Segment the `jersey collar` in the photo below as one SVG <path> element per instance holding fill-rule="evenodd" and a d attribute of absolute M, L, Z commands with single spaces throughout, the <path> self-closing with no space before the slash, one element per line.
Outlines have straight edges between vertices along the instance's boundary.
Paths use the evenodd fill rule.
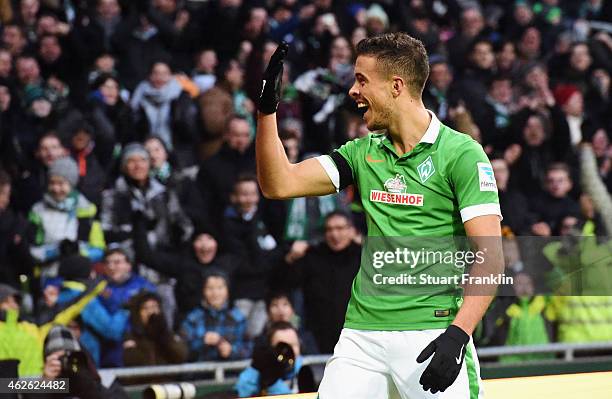
<path fill-rule="evenodd" d="M 422 137 L 419 143 L 425 143 L 434 144 L 439 134 L 440 126 L 440 122 L 436 116 L 432 111 L 428 110 L 427 111 L 431 116 L 431 120 L 429 125 L 425 133 Z"/>
<path fill-rule="evenodd" d="M 441 124 L 439 120 L 433 112 L 429 110 L 426 111 L 431 115 L 431 118 L 429 126 L 417 145 L 423 143 L 434 144 L 438 137 Z M 387 147 L 395 155 L 395 150 L 390 139 L 386 133 L 380 141 L 379 145 Z M 410 154 L 410 152 L 404 155 Z"/>

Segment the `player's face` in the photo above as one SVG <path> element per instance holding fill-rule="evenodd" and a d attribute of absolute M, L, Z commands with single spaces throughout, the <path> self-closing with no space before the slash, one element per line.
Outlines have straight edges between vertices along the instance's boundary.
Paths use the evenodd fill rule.
<path fill-rule="evenodd" d="M 387 128 L 391 114 L 389 110 L 392 99 L 392 80 L 384 77 L 378 71 L 376 58 L 369 56 L 359 56 L 356 61 L 355 68 L 355 81 L 348 94 L 356 101 L 360 110 L 366 110 L 363 116 L 367 126 L 370 131 L 382 130 Z"/>

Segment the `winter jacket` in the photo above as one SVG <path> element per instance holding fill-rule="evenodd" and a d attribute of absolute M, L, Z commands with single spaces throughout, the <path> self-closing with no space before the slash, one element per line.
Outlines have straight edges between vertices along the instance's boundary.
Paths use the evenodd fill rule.
<path fill-rule="evenodd" d="M 302 366 L 303 360 L 299 355 L 296 359 L 294 369 L 282 379 L 279 379 L 273 384 L 268 387 L 260 387 L 260 372 L 253 367 L 249 367 L 242 371 L 239 376 L 238 381 L 235 386 L 235 388 L 238 393 L 239 397 L 249 397 L 259 395 L 264 388 L 268 395 L 280 395 L 296 393 L 298 389 L 293 389 L 289 386 L 296 382 L 297 376 Z"/>
<path fill-rule="evenodd" d="M 347 305 L 351 295 L 352 282 L 360 267 L 361 246 L 352 242 L 345 250 L 337 252 L 332 251 L 326 243 L 322 243 L 317 246 L 310 248 L 305 255 L 295 266 L 294 282 L 301 286 L 304 293 L 305 317 L 305 327 L 312 332 L 321 353 L 333 353 L 334 346 L 337 342 L 344 323 Z"/>
<path fill-rule="evenodd" d="M 251 347 L 250 342 L 246 341 L 246 317 L 236 308 L 231 308 L 228 303 L 220 310 L 214 309 L 205 304 L 201 304 L 191 311 L 181 325 L 181 332 L 188 344 L 192 361 L 223 360 L 220 356 L 216 347 L 204 344 L 204 337 L 207 332 L 215 332 L 220 335 L 232 345 L 232 350 L 229 359 L 241 359 L 248 358 L 251 353 Z"/>
<path fill-rule="evenodd" d="M 127 332 L 124 337 L 124 349 L 123 353 L 125 366 L 147 366 L 160 365 L 184 362 L 187 358 L 188 352 L 187 346 L 183 340 L 169 329 L 163 315 L 151 316 L 147 324 L 143 324 L 140 315 L 140 309 L 143 303 L 151 297 L 144 295 L 139 295 L 131 299 L 129 306 L 130 316 L 130 321 Z"/>
<path fill-rule="evenodd" d="M 134 224 L 134 247 L 137 261 L 167 277 L 172 277 L 176 279 L 175 294 L 178 310 L 178 320 L 182 320 L 192 309 L 199 305 L 201 296 L 204 277 L 206 271 L 212 268 L 217 268 L 224 271 L 232 282 L 234 273 L 245 260 L 234 254 L 219 254 L 208 264 L 201 264 L 192 252 L 180 253 L 172 251 L 153 250 L 147 240 L 145 227 L 141 219 Z"/>
<path fill-rule="evenodd" d="M 131 183 L 124 177 L 118 177 L 113 189 L 103 191 L 102 207 L 100 217 L 102 227 L 109 242 L 120 242 L 124 244 L 129 244 L 132 237 L 133 223 L 133 213 L 140 212 L 147 222 L 149 244 L 156 248 L 172 248 L 187 241 L 191 236 L 193 229 L 192 223 L 185 215 L 181 208 L 176 194 L 153 178 L 149 179 L 148 186 L 143 190 Z"/>
<path fill-rule="evenodd" d="M 256 300 L 262 299 L 266 296 L 272 271 L 279 265 L 283 254 L 281 248 L 271 234 L 258 211 L 248 217 L 241 214 L 231 205 L 225 211 L 224 230 L 227 242 L 227 248 L 244 260 L 236 270 L 234 279 L 232 283 L 232 296 L 237 299 L 244 298 Z"/>
<path fill-rule="evenodd" d="M 106 282 L 102 281 L 88 290 L 84 290 L 81 295 L 74 297 L 72 301 L 66 302 L 59 312 L 55 314 L 50 322 L 40 325 L 28 321 L 20 320 L 18 311 L 11 310 L 4 312 L 0 312 L 0 359 L 19 359 L 19 377 L 41 375 L 44 363 L 43 354 L 43 342 L 51 327 L 55 324 L 67 324 L 77 316 L 106 286 Z"/>
<path fill-rule="evenodd" d="M 31 237 L 31 255 L 39 261 L 45 263 L 57 260 L 60 255 L 60 243 L 64 240 L 78 242 L 80 253 L 95 262 L 102 258 L 105 245 L 104 235 L 99 223 L 96 219 L 97 207 L 75 189 L 63 202 L 59 203 L 52 198 L 49 194 L 45 194 L 42 200 L 35 204 L 30 211 L 28 218 L 32 226 Z"/>
<path fill-rule="evenodd" d="M 135 118 L 136 130 L 145 132 L 149 135 L 156 135 L 162 138 L 168 148 L 176 153 L 182 167 L 194 165 L 195 161 L 195 151 L 199 140 L 197 108 L 189 95 L 174 77 L 166 85 L 159 89 L 154 89 L 148 81 L 141 82 L 133 93 L 131 105 Z"/>
<path fill-rule="evenodd" d="M 209 213 L 214 218 L 213 222 L 221 222 L 222 217 L 226 207 L 229 205 L 229 196 L 238 177 L 243 174 L 255 174 L 256 168 L 254 147 L 252 145 L 244 154 L 230 148 L 226 143 L 221 148 L 218 153 L 203 162 L 200 168 L 197 178 L 197 184 L 201 189 L 202 194 Z"/>
<path fill-rule="evenodd" d="M 125 309 L 112 313 L 103 305 L 99 296 L 94 298 L 83 310 L 79 316 L 83 324 L 80 341 L 90 354 L 96 365 L 100 365 L 101 352 L 107 345 L 116 344 L 121 341 L 128 325 L 129 312 Z M 78 281 L 65 281 L 59 278 L 50 281 L 50 284 L 56 285 L 60 288 L 60 292 L 57 303 L 51 308 L 44 306 L 39 310 L 38 322 L 42 323 L 52 320 L 50 316 L 57 312 L 57 310 L 77 297 L 86 289 L 86 284 Z"/>

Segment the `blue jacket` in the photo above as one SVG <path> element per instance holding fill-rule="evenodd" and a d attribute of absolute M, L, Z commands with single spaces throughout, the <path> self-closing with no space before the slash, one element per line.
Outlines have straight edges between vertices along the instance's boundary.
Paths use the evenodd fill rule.
<path fill-rule="evenodd" d="M 204 345 L 203 338 L 207 332 L 216 332 L 229 342 L 232 346 L 232 352 L 229 359 L 240 359 L 249 357 L 251 352 L 251 347 L 250 342 L 246 341 L 246 319 L 242 313 L 236 308 L 230 308 L 227 304 L 222 309 L 216 310 L 204 305 L 200 305 L 191 311 L 181 325 L 181 331 L 188 344 L 192 360 L 200 361 L 211 360 L 223 360 L 219 355 L 216 347 Z"/>
<path fill-rule="evenodd" d="M 240 373 L 238 380 L 234 388 L 238 393 L 239 397 L 249 397 L 258 395 L 264 387 L 260 387 L 259 380 L 260 374 L 258 370 L 252 367 L 248 367 Z M 297 377 L 303 362 L 302 356 L 297 356 L 293 371 L 287 374 L 284 379 L 279 379 L 273 384 L 267 387 L 267 395 L 281 395 L 294 393 L 290 386 L 292 380 Z"/>
<path fill-rule="evenodd" d="M 132 273 L 128 279 L 122 283 L 116 283 L 109 280 L 107 287 L 101 296 L 101 302 L 109 312 L 114 313 L 121 309 L 126 305 L 130 298 L 142 290 L 154 292 L 156 291 L 156 287 L 151 283 L 139 275 Z"/>
<path fill-rule="evenodd" d="M 123 336 L 128 324 L 129 313 L 126 309 L 121 309 L 114 313 L 110 313 L 102 303 L 100 297 L 96 297 L 84 308 L 80 315 L 83 322 L 84 326 L 80 340 L 87 350 L 89 351 L 97 366 L 100 366 L 101 347 L 103 344 L 106 348 L 106 342 L 117 342 L 121 344 Z M 81 283 L 70 281 L 60 282 L 61 286 L 61 290 L 58 300 L 58 304 L 69 302 L 83 291 L 84 285 Z"/>

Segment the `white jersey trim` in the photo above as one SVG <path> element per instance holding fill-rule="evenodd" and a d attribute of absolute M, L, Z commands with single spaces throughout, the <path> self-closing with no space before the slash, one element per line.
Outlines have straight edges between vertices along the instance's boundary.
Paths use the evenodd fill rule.
<path fill-rule="evenodd" d="M 330 156 L 326 155 L 321 155 L 314 158 L 317 159 L 324 169 L 331 181 L 335 188 L 337 192 L 339 191 L 340 181 L 339 171 Z"/>
<path fill-rule="evenodd" d="M 464 223 L 469 220 L 479 216 L 490 215 L 498 215 L 500 218 L 500 222 L 503 218 L 499 204 L 495 203 L 488 203 L 486 204 L 481 204 L 469 206 L 460 210 L 462 221 Z"/>

